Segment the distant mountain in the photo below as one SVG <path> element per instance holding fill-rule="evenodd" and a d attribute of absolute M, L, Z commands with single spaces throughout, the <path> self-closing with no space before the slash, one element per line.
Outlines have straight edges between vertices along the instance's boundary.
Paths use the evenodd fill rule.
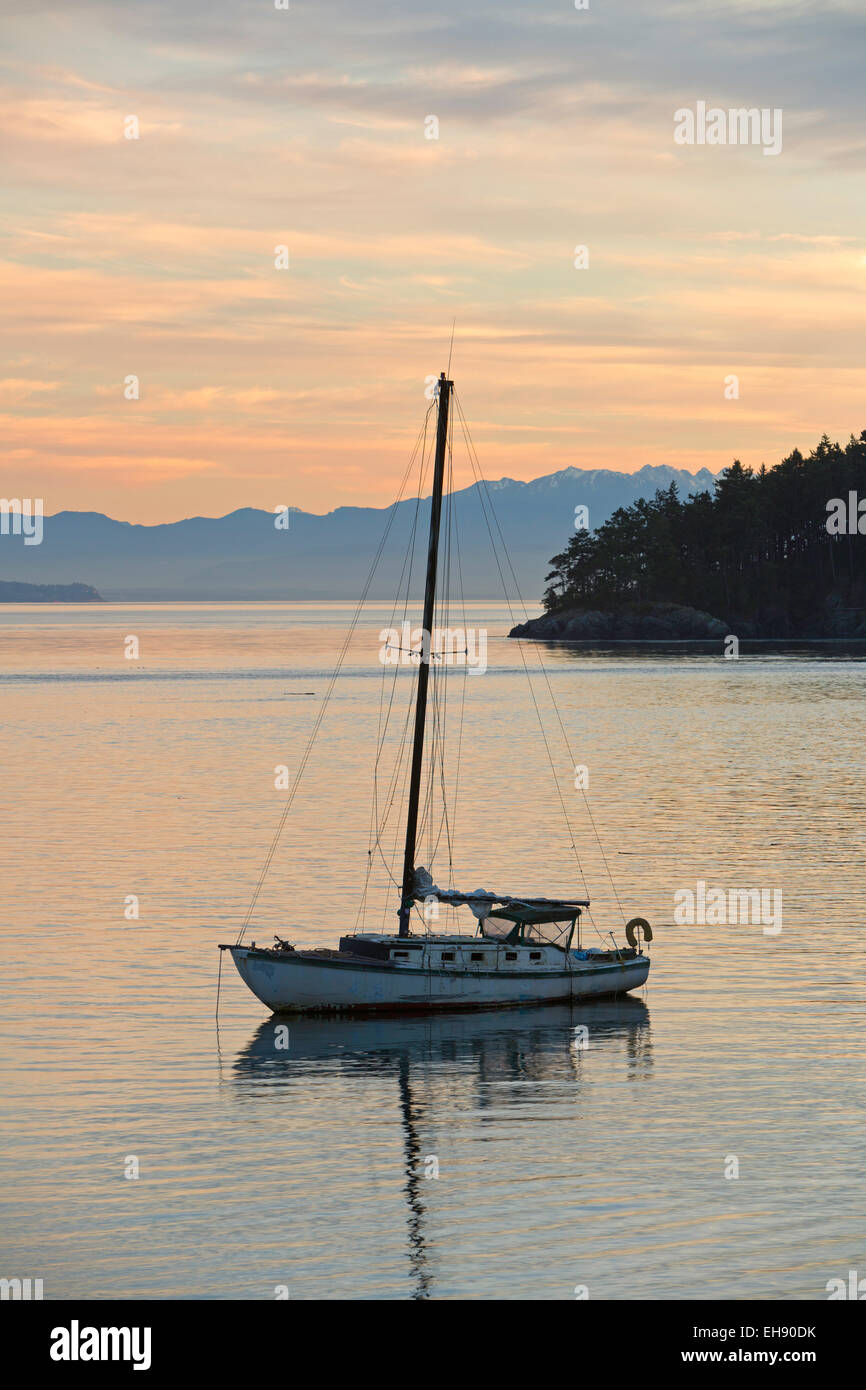
<path fill-rule="evenodd" d="M 35 584 L 12 581 L 0 581 L 0 602 L 21 603 L 43 602 L 48 603 L 70 603 L 103 602 L 102 596 L 92 587 L 82 583 L 62 584 Z"/>
<path fill-rule="evenodd" d="M 85 575 L 107 599 L 343 599 L 359 594 L 383 534 L 390 509 L 341 507 L 322 516 L 292 509 L 289 529 L 276 530 L 274 513 L 245 508 L 220 518 L 197 517 L 173 523 L 147 526 L 115 521 L 100 513 L 62 512 L 45 518 L 42 544 L 25 546 L 23 536 L 0 535 L 0 578 L 64 584 L 74 575 Z M 714 475 L 704 468 L 696 474 L 666 466 L 646 466 L 635 473 L 569 468 L 527 483 L 506 479 L 486 484 L 501 534 L 525 598 L 540 599 L 551 556 L 561 551 L 573 529 L 575 507 L 588 507 L 590 528 L 598 527 L 615 510 L 675 482 L 683 496 L 713 489 Z M 459 533 L 464 594 L 473 598 L 501 598 L 502 588 L 476 484 L 452 495 Z M 429 523 L 429 499 L 400 502 L 369 597 L 391 597 L 397 587 L 412 524 L 417 510 L 416 575 L 423 575 L 425 531 Z M 491 521 L 498 550 L 503 548 L 495 523 Z"/>

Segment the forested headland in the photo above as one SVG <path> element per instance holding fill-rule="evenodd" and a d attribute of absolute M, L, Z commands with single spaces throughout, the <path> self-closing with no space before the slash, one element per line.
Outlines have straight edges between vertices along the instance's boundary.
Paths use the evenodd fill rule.
<path fill-rule="evenodd" d="M 716 636 L 722 629 L 746 638 L 825 637 L 866 637 L 866 430 L 843 447 L 824 436 L 807 457 L 796 449 L 778 465 L 755 471 L 736 460 L 715 479 L 714 491 L 680 500 L 676 485 L 613 513 L 596 531 L 576 530 L 561 553 L 553 556 L 544 599 L 545 616 L 515 629 L 512 635 L 548 637 L 623 635 Z"/>
<path fill-rule="evenodd" d="M 37 584 L 15 581 L 0 581 L 0 602 L 21 603 L 42 602 L 47 603 L 64 602 L 68 603 L 103 602 L 102 596 L 92 586 L 77 582 L 69 584 Z"/>

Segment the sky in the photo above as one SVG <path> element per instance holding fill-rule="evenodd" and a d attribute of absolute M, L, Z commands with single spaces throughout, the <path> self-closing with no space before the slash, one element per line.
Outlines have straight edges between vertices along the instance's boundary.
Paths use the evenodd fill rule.
<path fill-rule="evenodd" d="M 862 0 L 641 1 L 487 1 L 336 0 L 277 9 L 273 0 L 86 0 L 41 4 L 4 0 L 0 144 L 4 147 L 0 236 L 4 337 L 0 370 L 0 493 L 43 498 L 44 511 L 95 510 L 146 524 L 286 504 L 321 513 L 341 504 L 386 506 L 396 491 L 426 409 L 425 381 L 445 367 L 454 323 L 452 374 L 486 476 L 529 479 L 570 466 L 633 471 L 648 463 L 717 471 L 737 457 L 754 466 L 866 428 L 866 82 L 866 9 Z M 677 144 L 674 113 L 698 106 L 781 110 L 782 151 L 766 156 L 760 144 Z M 468 462 L 454 455 L 458 485 L 470 482 Z"/>

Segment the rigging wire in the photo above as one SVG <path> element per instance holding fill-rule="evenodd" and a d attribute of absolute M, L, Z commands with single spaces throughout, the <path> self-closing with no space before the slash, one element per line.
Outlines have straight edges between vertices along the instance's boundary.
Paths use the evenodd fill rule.
<path fill-rule="evenodd" d="M 455 507 L 453 481 L 453 416 L 449 430 L 448 450 L 449 468 L 444 503 L 442 582 L 438 589 L 431 643 L 430 715 L 431 734 L 424 806 L 420 820 L 419 841 L 426 832 L 428 840 L 427 866 L 432 875 L 437 851 L 444 832 L 448 849 L 449 883 L 453 882 L 453 832 L 449 817 L 446 761 L 448 730 L 447 714 L 449 683 L 453 672 L 451 642 L 452 635 L 450 627 L 452 524 Z M 437 789 L 437 776 L 442 808 L 437 829 L 434 813 Z M 438 635 L 441 650 L 437 653 L 433 645 L 434 634 Z"/>
<path fill-rule="evenodd" d="M 284 806 L 235 944 L 240 945 L 250 922 L 305 770 L 334 688 L 340 673 L 395 517 L 415 458 L 422 440 L 425 436 L 431 405 L 403 475 L 397 497 L 389 510 L 388 519 L 352 618 L 335 667 L 303 754 L 288 797 Z"/>
<path fill-rule="evenodd" d="M 451 821 L 451 838 L 456 844 L 456 828 L 464 723 L 467 683 L 469 674 L 467 661 L 464 667 L 461 685 L 461 694 L 453 800 L 453 811 Z M 453 502 L 455 544 L 462 624 L 462 630 L 467 641 L 468 628 L 463 580 L 457 500 L 453 482 L 453 449 L 450 456 L 449 479 L 449 488 Z M 449 846 L 449 886 L 454 886 L 452 853 Z"/>
<path fill-rule="evenodd" d="M 410 534 L 391 615 L 392 628 L 404 580 L 403 619 L 408 612 L 418 527 L 427 462 L 429 420 L 435 405 L 432 401 L 408 462 L 341 649 L 236 940 L 239 945 L 250 922 L 363 609 L 410 474 L 420 449 L 418 490 Z M 432 631 L 426 638 L 430 645 L 432 725 L 429 760 L 429 775 L 418 839 L 427 831 L 431 869 L 444 832 L 447 845 L 449 884 L 453 883 L 453 852 L 468 667 L 464 662 L 454 794 L 454 814 L 449 820 L 446 770 L 447 654 L 441 672 L 434 660 Z M 401 662 L 396 661 L 387 708 L 384 701 L 387 668 L 383 663 L 383 682 L 380 690 L 377 745 L 366 874 L 355 929 L 364 912 L 372 866 L 373 851 L 377 851 L 392 883 L 398 884 L 382 848 L 382 839 L 394 807 L 398 784 L 402 781 L 400 811 L 402 816 L 410 765 L 406 753 L 408 728 L 413 706 L 411 693 L 393 772 L 389 781 L 380 818 L 379 767 L 393 710 Z M 527 620 L 529 616 L 460 401 L 452 392 L 478 491 L 478 496 L 512 623 L 515 617 L 490 520 L 492 516 L 521 607 Z M 449 464 L 446 506 L 444 581 L 438 598 L 440 634 L 446 632 L 451 596 L 452 525 L 457 559 L 464 638 L 468 643 L 463 577 L 453 473 L 453 418 L 449 430 Z M 521 659 L 574 855 L 587 898 L 589 893 L 574 834 L 523 647 L 519 644 Z M 581 788 L 585 807 L 621 917 L 626 918 L 585 790 Z M 539 664 L 569 758 L 573 764 L 573 753 L 540 652 Z M 437 767 L 442 795 L 442 812 L 437 831 L 432 821 Z M 393 855 L 398 854 L 399 820 Z"/>
<path fill-rule="evenodd" d="M 414 683 L 408 701 L 395 762 L 385 799 L 384 811 L 371 825 L 370 839 L 368 843 L 367 866 L 363 896 L 365 908 L 374 852 L 378 853 L 387 876 L 396 888 L 400 886 L 382 847 L 382 841 L 394 807 L 398 784 L 402 780 L 400 791 L 400 814 L 395 821 L 395 839 L 391 857 L 392 862 L 398 856 L 402 816 L 410 767 L 407 737 L 413 711 Z M 386 719 L 380 722 L 380 734 L 374 769 L 374 785 L 378 812 L 378 772 L 397 689 L 400 661 L 395 664 Z M 417 527 L 428 465 L 427 450 L 427 434 L 421 455 L 417 491 L 417 498 L 412 530 L 407 547 L 407 559 L 411 555 L 413 563 Z M 409 609 L 412 569 L 410 563 L 403 601 L 403 618 L 405 623 Z M 399 604 L 403 575 L 406 575 L 407 563 L 405 559 L 391 618 L 392 625 Z M 387 901 L 383 901 L 382 915 L 383 931 L 388 910 Z M 388 670 L 383 667 L 383 693 Z M 360 909 L 355 926 L 356 931 L 360 913 Z M 432 403 L 427 415 L 429 421 Z"/>
<path fill-rule="evenodd" d="M 465 705 L 466 681 L 468 673 L 467 664 L 464 660 L 461 693 L 460 716 L 452 816 L 449 817 L 445 754 L 448 735 L 447 711 L 448 681 L 443 679 L 443 696 L 440 714 L 438 703 L 434 711 L 441 750 L 439 765 L 439 778 L 442 801 L 442 812 L 435 841 L 431 823 L 430 836 L 429 867 L 431 872 L 444 830 L 448 853 L 449 886 L 453 886 L 453 871 L 455 834 L 454 830 Z M 465 601 L 462 591 L 462 564 L 459 551 L 459 534 L 457 530 L 457 508 L 453 475 L 453 434 L 449 441 L 449 459 L 448 490 L 446 502 L 446 535 L 444 595 L 440 612 L 440 631 L 449 633 L 449 655 L 451 630 L 449 623 L 451 609 L 452 545 L 452 530 L 456 541 L 455 549 L 460 577 L 463 623 L 462 634 L 464 642 L 468 641 L 465 617 Z M 463 653 L 468 657 L 468 647 Z"/>
<path fill-rule="evenodd" d="M 376 755 L 373 768 L 373 790 L 365 877 L 353 930 L 357 932 L 358 926 L 365 914 L 373 860 L 374 849 L 379 848 L 379 837 L 389 814 L 393 799 L 393 780 L 386 797 L 386 804 L 381 823 L 379 815 L 379 764 L 384 748 L 396 693 L 399 662 L 395 667 L 386 711 L 383 718 L 385 687 L 388 674 L 388 665 L 383 661 L 382 678 L 380 689 Z M 425 416 L 420 454 L 419 472 L 413 519 L 389 621 L 390 630 L 394 630 L 395 619 L 405 578 L 405 588 L 402 619 L 406 621 L 414 564 L 416 539 L 427 466 L 427 431 L 433 407 L 432 403 Z M 410 701 L 399 746 L 404 748 L 411 710 Z M 387 874 L 396 882 L 379 849 Z"/>
<path fill-rule="evenodd" d="M 460 402 L 455 390 L 454 398 L 474 474 L 479 485 L 479 496 L 510 615 L 515 618 L 484 501 L 485 496 L 498 533 L 519 601 L 527 621 L 529 616 L 492 502 L 487 482 L 481 471 L 471 434 Z M 576 846 L 574 834 L 534 690 L 523 646 L 518 645 L 555 784 L 578 867 L 588 898 L 589 893 L 584 872 Z M 590 808 L 585 788 L 581 788 L 588 818 L 592 828 L 620 915 L 625 923 L 625 915 L 595 821 Z M 547 671 L 539 651 L 539 665 L 559 726 L 570 763 L 575 763 L 570 744 L 552 689 Z"/>

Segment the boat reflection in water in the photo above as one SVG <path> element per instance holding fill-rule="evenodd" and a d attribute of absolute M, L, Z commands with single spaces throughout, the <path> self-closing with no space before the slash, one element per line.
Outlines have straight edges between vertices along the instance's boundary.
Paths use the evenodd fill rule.
<path fill-rule="evenodd" d="M 641 1000 L 625 996 L 614 1000 L 475 1013 L 412 1016 L 267 1019 L 236 1057 L 231 1072 L 236 1085 L 259 1093 L 305 1086 L 312 1079 L 349 1073 L 357 1080 L 392 1076 L 398 1094 L 403 1143 L 410 1260 L 416 1300 L 430 1297 L 433 1276 L 424 1226 L 425 1204 L 422 1195 L 427 1157 L 422 1135 L 434 1127 L 447 1128 L 459 1094 L 461 1112 L 465 1112 L 464 1082 L 470 1082 L 475 1113 L 512 1104 L 525 1105 L 531 1083 L 572 1082 L 577 1100 L 591 1078 L 594 1058 L 619 1051 L 625 1058 L 627 1078 L 638 1081 L 651 1067 L 649 1011 Z"/>

